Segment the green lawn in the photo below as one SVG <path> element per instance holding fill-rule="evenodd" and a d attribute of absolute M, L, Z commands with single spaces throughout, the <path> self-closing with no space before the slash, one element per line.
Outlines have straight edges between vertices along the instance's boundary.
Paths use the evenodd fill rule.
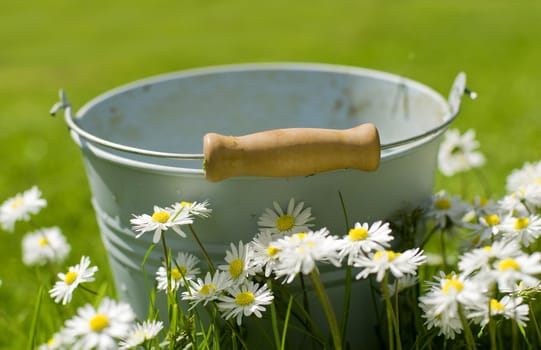
<path fill-rule="evenodd" d="M 128 1 L 7 0 L 2 3 L 0 14 L 0 126 L 0 201 L 37 184 L 41 188 L 50 205 L 37 219 L 41 226 L 59 225 L 74 248 L 67 263 L 77 263 L 81 254 L 89 255 L 102 269 L 99 280 L 107 279 L 106 262 L 90 202 L 90 195 L 79 151 L 69 136 L 62 118 L 49 118 L 48 111 L 57 98 L 58 88 L 65 88 L 75 109 L 105 90 L 148 76 L 194 67 L 232 63 L 278 61 L 317 62 L 360 66 L 396 73 L 425 83 L 446 96 L 456 74 L 462 70 L 468 74 L 469 86 L 480 94 L 476 101 L 464 100 L 463 109 L 454 126 L 463 130 L 474 128 L 488 161 L 483 172 L 495 196 L 503 194 L 505 175 L 524 162 L 541 159 L 540 117 L 541 75 L 541 25 L 541 2 L 490 0 L 468 1 L 314 0 L 256 2 L 244 0 Z M 19 349 L 25 346 L 38 284 L 35 271 L 24 266 L 21 261 L 20 243 L 23 232 L 12 234 L 0 232 L 2 236 L 0 278 L 0 348 Z M 437 177 L 437 187 L 458 191 L 460 183 Z M 482 187 L 476 182 L 470 185 L 471 194 L 478 193 Z"/>

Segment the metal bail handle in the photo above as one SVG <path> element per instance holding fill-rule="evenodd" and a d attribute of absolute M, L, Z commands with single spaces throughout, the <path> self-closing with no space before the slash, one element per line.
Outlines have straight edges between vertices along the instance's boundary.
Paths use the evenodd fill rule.
<path fill-rule="evenodd" d="M 214 133 L 205 134 L 203 141 L 206 179 L 212 182 L 217 182 L 231 177 L 242 176 L 286 177 L 297 176 L 306 176 L 328 171 L 342 169 L 356 169 L 366 171 L 373 171 L 378 168 L 380 160 L 380 141 L 378 131 L 373 124 L 368 123 L 346 130 L 320 129 L 314 128 L 296 128 L 272 130 L 241 136 L 226 136 Z"/>

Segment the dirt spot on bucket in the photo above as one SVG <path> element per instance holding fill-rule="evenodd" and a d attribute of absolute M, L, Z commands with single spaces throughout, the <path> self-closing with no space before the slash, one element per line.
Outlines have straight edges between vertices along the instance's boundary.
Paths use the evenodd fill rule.
<path fill-rule="evenodd" d="M 371 103 L 370 101 L 358 101 L 360 102 L 350 104 L 348 110 L 348 117 L 353 118 L 355 118 L 360 114 L 366 109 L 370 107 Z"/>
<path fill-rule="evenodd" d="M 124 118 L 123 117 L 123 116 L 117 113 L 113 114 L 112 114 L 108 120 L 108 125 L 110 129 L 118 129 L 119 127 L 122 123 Z"/>
<path fill-rule="evenodd" d="M 333 109 L 335 112 L 340 111 L 344 105 L 344 101 L 340 98 L 335 101 Z"/>

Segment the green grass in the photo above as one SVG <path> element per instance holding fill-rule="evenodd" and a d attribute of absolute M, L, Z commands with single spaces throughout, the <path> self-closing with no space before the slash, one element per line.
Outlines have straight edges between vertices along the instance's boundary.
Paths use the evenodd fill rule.
<path fill-rule="evenodd" d="M 462 129 L 475 128 L 488 162 L 483 172 L 495 195 L 503 194 L 505 175 L 524 162 L 541 159 L 539 84 L 541 55 L 540 34 L 541 3 L 537 1 L 466 0 L 448 1 L 421 0 L 413 1 L 343 1 L 315 0 L 255 2 L 246 0 L 128 1 L 6 0 L 0 12 L 0 138 L 0 201 L 37 184 L 42 190 L 50 205 L 38 219 L 42 226 L 59 225 L 74 247 L 68 263 L 77 263 L 80 254 L 90 255 L 102 269 L 100 278 L 107 279 L 107 265 L 90 202 L 90 195 L 79 151 L 70 138 L 62 119 L 48 117 L 48 110 L 57 99 L 57 90 L 63 86 L 76 108 L 100 93 L 122 84 L 152 75 L 194 67 L 243 62 L 279 61 L 322 62 L 367 67 L 403 75 L 425 83 L 447 96 L 452 80 L 459 71 L 467 72 L 470 87 L 479 93 L 478 101 L 464 101 L 463 109 L 454 126 Z M 0 349 L 25 348 L 38 286 L 34 271 L 22 266 L 19 234 L 2 233 L 0 279 Z M 459 183 L 438 176 L 436 187 L 459 191 Z M 480 184 L 471 183 L 471 193 L 481 192 Z"/>

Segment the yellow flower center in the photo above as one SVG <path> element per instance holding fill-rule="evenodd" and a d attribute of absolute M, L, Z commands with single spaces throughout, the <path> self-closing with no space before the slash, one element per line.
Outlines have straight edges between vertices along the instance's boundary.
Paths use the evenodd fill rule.
<path fill-rule="evenodd" d="M 243 292 L 238 294 L 235 298 L 236 305 L 237 304 L 241 306 L 245 306 L 249 305 L 253 303 L 255 299 L 255 297 L 253 293 L 249 291 L 245 292 Z"/>
<path fill-rule="evenodd" d="M 73 283 L 77 278 L 78 277 L 78 273 L 75 271 L 70 271 L 66 273 L 65 277 L 64 282 L 69 285 Z"/>
<path fill-rule="evenodd" d="M 268 256 L 272 257 L 276 255 L 280 250 L 279 248 L 271 246 L 270 245 L 267 249 Z"/>
<path fill-rule="evenodd" d="M 505 271 L 510 269 L 517 270 L 517 272 L 520 268 L 520 266 L 514 259 L 510 258 L 506 258 L 508 259 L 504 259 L 499 262 L 498 267 L 500 271 Z"/>
<path fill-rule="evenodd" d="M 14 200 L 11 204 L 12 209 L 15 209 L 20 206 L 24 204 L 24 199 L 22 198 L 18 198 Z"/>
<path fill-rule="evenodd" d="M 298 239 L 302 241 L 302 240 L 306 237 L 307 233 L 301 232 L 297 233 L 294 236 L 298 238 Z"/>
<path fill-rule="evenodd" d="M 490 253 L 492 249 L 492 247 L 490 246 L 484 246 L 483 248 L 485 252 Z"/>
<path fill-rule="evenodd" d="M 89 324 L 91 329 L 96 332 L 100 332 L 101 331 L 109 325 L 109 322 L 108 317 L 102 314 L 96 314 L 91 320 L 90 318 Z"/>
<path fill-rule="evenodd" d="M 212 292 L 216 291 L 216 286 L 212 284 L 204 284 L 199 291 L 200 294 L 208 295 L 212 290 Z"/>
<path fill-rule="evenodd" d="M 43 239 L 42 237 L 39 241 L 39 245 L 42 246 L 46 246 L 48 245 L 48 241 L 47 239 L 43 237 Z"/>
<path fill-rule="evenodd" d="M 191 207 L 193 203 L 191 202 L 182 201 L 181 203 L 180 201 L 180 206 L 183 207 Z"/>
<path fill-rule="evenodd" d="M 348 233 L 349 238 L 353 241 L 357 241 L 366 239 L 367 238 L 369 233 L 367 229 L 363 228 L 354 228 L 349 230 L 349 235 Z"/>
<path fill-rule="evenodd" d="M 171 278 L 177 281 L 181 279 L 182 279 L 182 277 L 186 275 L 187 270 L 186 267 L 182 266 L 175 268 L 171 271 Z"/>
<path fill-rule="evenodd" d="M 152 216 L 152 221 L 162 223 L 162 224 L 167 222 L 169 220 L 170 216 L 169 212 L 165 211 L 156 211 Z"/>
<path fill-rule="evenodd" d="M 494 311 L 500 312 L 504 310 L 505 308 L 504 304 L 500 303 L 499 301 L 495 299 L 491 299 L 490 302 L 490 308 L 493 312 Z"/>
<path fill-rule="evenodd" d="M 47 345 L 50 347 L 53 347 L 55 343 L 55 338 L 53 338 L 55 337 L 51 338 L 47 341 Z"/>
<path fill-rule="evenodd" d="M 441 198 L 436 201 L 435 204 L 436 209 L 441 210 L 446 210 L 450 208 L 451 208 L 451 202 L 450 200 L 445 198 Z"/>
<path fill-rule="evenodd" d="M 285 214 L 281 216 L 276 220 L 276 226 L 279 231 L 283 232 L 288 231 L 295 226 L 295 219 L 292 215 Z"/>
<path fill-rule="evenodd" d="M 515 229 L 520 230 L 525 228 L 529 226 L 529 219 L 526 217 L 522 217 L 516 219 L 514 227 Z"/>
<path fill-rule="evenodd" d="M 385 254 L 386 255 L 389 262 L 392 262 L 393 260 L 401 255 L 401 253 L 388 250 L 380 250 L 375 253 L 373 257 L 374 260 L 378 260 L 382 258 L 384 255 Z"/>
<path fill-rule="evenodd" d="M 449 294 L 451 288 L 455 290 L 456 292 L 460 292 L 463 288 L 464 287 L 463 283 L 456 279 L 451 279 L 446 282 L 443 287 L 442 290 L 445 294 Z"/>
<path fill-rule="evenodd" d="M 486 206 L 488 203 L 488 199 L 486 198 L 480 198 L 479 201 L 479 206 L 482 207 Z"/>
<path fill-rule="evenodd" d="M 496 214 L 492 214 L 494 215 L 488 215 L 484 216 L 485 222 L 488 224 L 486 225 L 493 226 L 497 225 L 500 223 L 500 219 L 498 215 Z"/>
<path fill-rule="evenodd" d="M 232 260 L 229 266 L 229 271 L 230 275 L 234 278 L 238 278 L 242 273 L 244 268 L 242 260 L 241 260 L 237 258 L 237 259 Z"/>

